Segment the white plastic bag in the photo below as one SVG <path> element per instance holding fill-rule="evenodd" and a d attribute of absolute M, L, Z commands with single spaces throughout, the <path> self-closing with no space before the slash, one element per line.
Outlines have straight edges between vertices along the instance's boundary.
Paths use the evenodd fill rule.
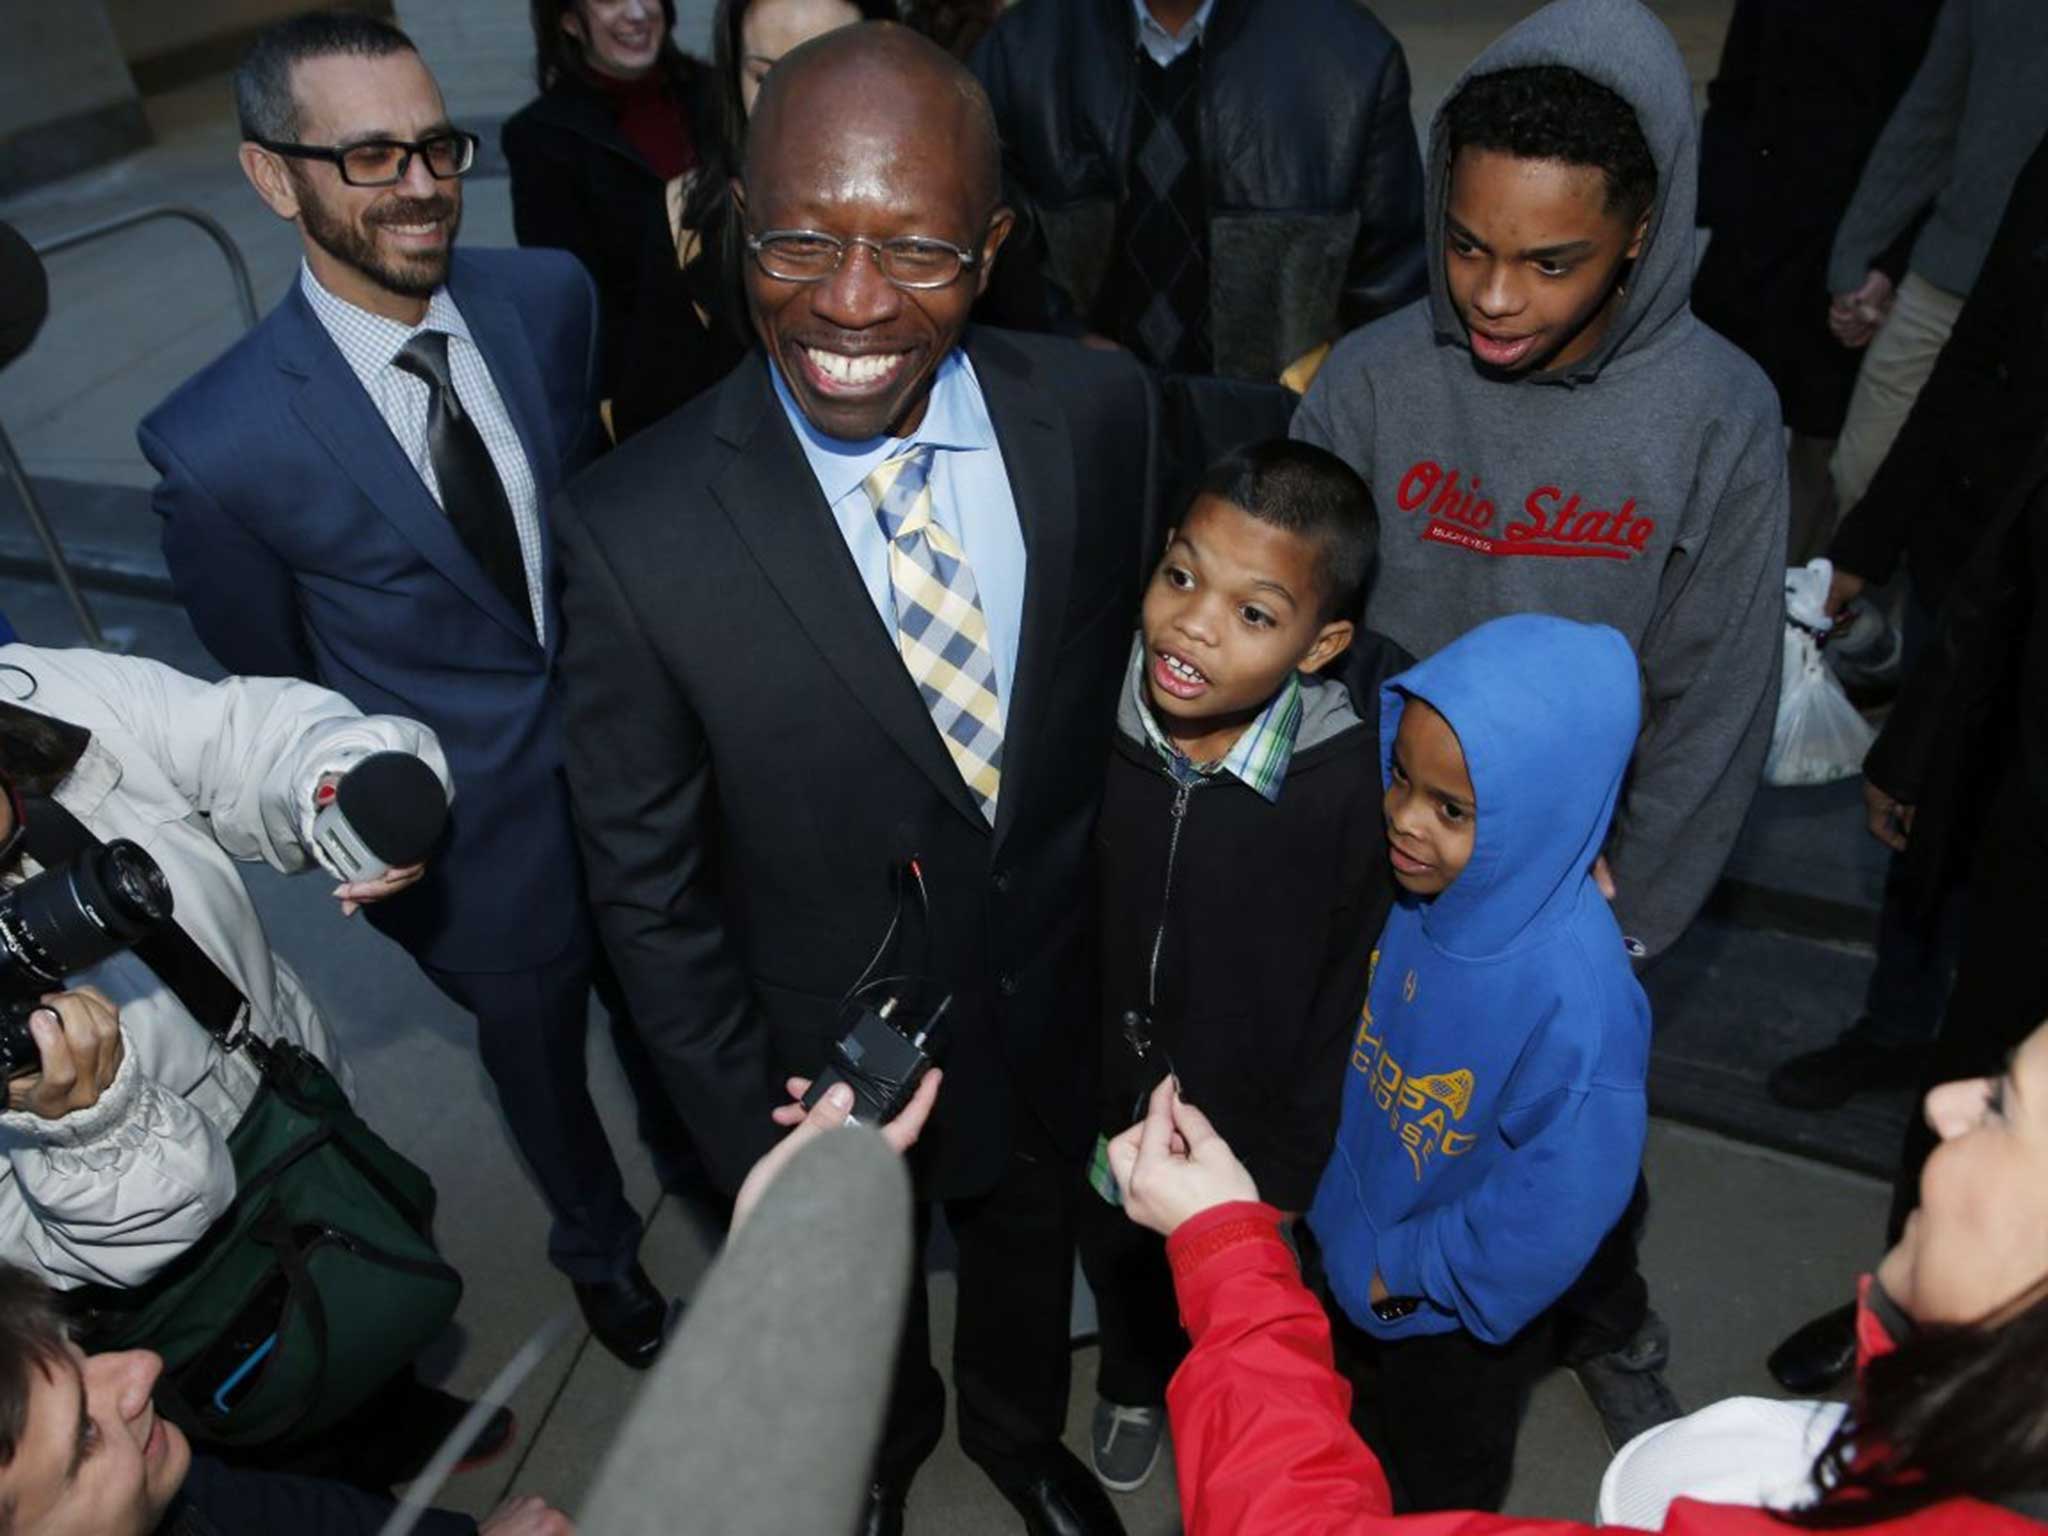
<path fill-rule="evenodd" d="M 1786 612 L 1782 680 L 1775 725 L 1764 773 L 1766 782 L 1780 786 L 1822 784 L 1857 775 L 1876 733 L 1849 701 L 1834 674 L 1820 657 L 1819 640 L 1831 626 L 1825 612 L 1825 598 L 1833 575 L 1829 561 L 1817 558 L 1806 566 L 1789 569 L 1785 579 Z"/>

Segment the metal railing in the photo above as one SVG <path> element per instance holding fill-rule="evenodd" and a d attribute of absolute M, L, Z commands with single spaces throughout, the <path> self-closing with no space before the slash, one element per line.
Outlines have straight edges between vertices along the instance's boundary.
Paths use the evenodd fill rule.
<path fill-rule="evenodd" d="M 197 209 L 176 205 L 157 205 L 136 210 L 33 244 L 38 256 L 47 258 L 158 220 L 182 221 L 198 228 L 210 238 L 228 264 L 245 330 L 257 324 L 258 312 L 246 260 L 234 239 L 218 221 Z M 88 644 L 100 650 L 126 649 L 103 632 L 72 571 L 12 441 L 0 425 L 0 471 L 13 486 L 59 586 L 72 609 Z"/>

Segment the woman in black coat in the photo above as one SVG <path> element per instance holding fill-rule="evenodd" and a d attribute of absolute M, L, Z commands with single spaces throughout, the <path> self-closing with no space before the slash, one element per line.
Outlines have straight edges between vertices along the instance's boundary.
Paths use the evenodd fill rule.
<path fill-rule="evenodd" d="M 682 54 L 672 38 L 675 0 L 531 0 L 541 96 L 505 122 L 501 140 L 510 171 L 515 233 L 521 245 L 563 248 L 579 258 L 594 278 L 601 300 L 607 394 L 616 382 L 623 336 L 639 309 L 647 243 L 667 231 L 666 189 L 671 180 L 699 173 L 719 136 L 714 92 L 705 65 Z"/>
<path fill-rule="evenodd" d="M 1826 466 L 1845 414 L 1862 353 L 1840 344 L 1829 332 L 1826 263 L 1837 226 L 1854 193 L 1865 159 L 1922 58 L 1941 0 L 1808 0 L 1798 4 L 1737 0 L 1703 125 L 1697 223 L 1713 231 L 1692 290 L 1694 313 L 1757 360 L 1776 386 L 1792 434 L 1793 504 L 1788 559 L 1800 563 L 1824 546 L 1835 516 Z M 1879 263 L 1896 276 L 1903 273 L 1915 226 Z"/>

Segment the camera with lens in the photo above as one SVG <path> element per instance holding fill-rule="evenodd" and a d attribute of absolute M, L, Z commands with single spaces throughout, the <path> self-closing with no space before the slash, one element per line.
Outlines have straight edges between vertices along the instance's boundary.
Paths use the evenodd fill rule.
<path fill-rule="evenodd" d="M 28 1023 L 46 993 L 63 989 L 65 978 L 126 949 L 171 917 L 172 893 L 159 865 L 136 843 L 122 838 L 87 851 L 0 894 L 0 1077 L 9 1079 L 40 1070 L 41 1057 Z"/>

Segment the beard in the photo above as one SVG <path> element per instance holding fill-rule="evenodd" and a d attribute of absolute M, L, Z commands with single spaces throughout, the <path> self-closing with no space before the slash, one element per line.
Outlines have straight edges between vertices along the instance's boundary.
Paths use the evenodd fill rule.
<path fill-rule="evenodd" d="M 416 299 L 429 298 L 445 282 L 454 241 L 459 225 L 459 204 L 445 195 L 426 199 L 390 198 L 371 205 L 355 224 L 330 209 L 317 193 L 301 184 L 300 213 L 307 236 L 327 254 L 393 294 Z M 393 257 L 380 250 L 375 238 L 376 227 L 393 224 L 415 224 L 448 219 L 450 235 L 439 251 Z"/>

